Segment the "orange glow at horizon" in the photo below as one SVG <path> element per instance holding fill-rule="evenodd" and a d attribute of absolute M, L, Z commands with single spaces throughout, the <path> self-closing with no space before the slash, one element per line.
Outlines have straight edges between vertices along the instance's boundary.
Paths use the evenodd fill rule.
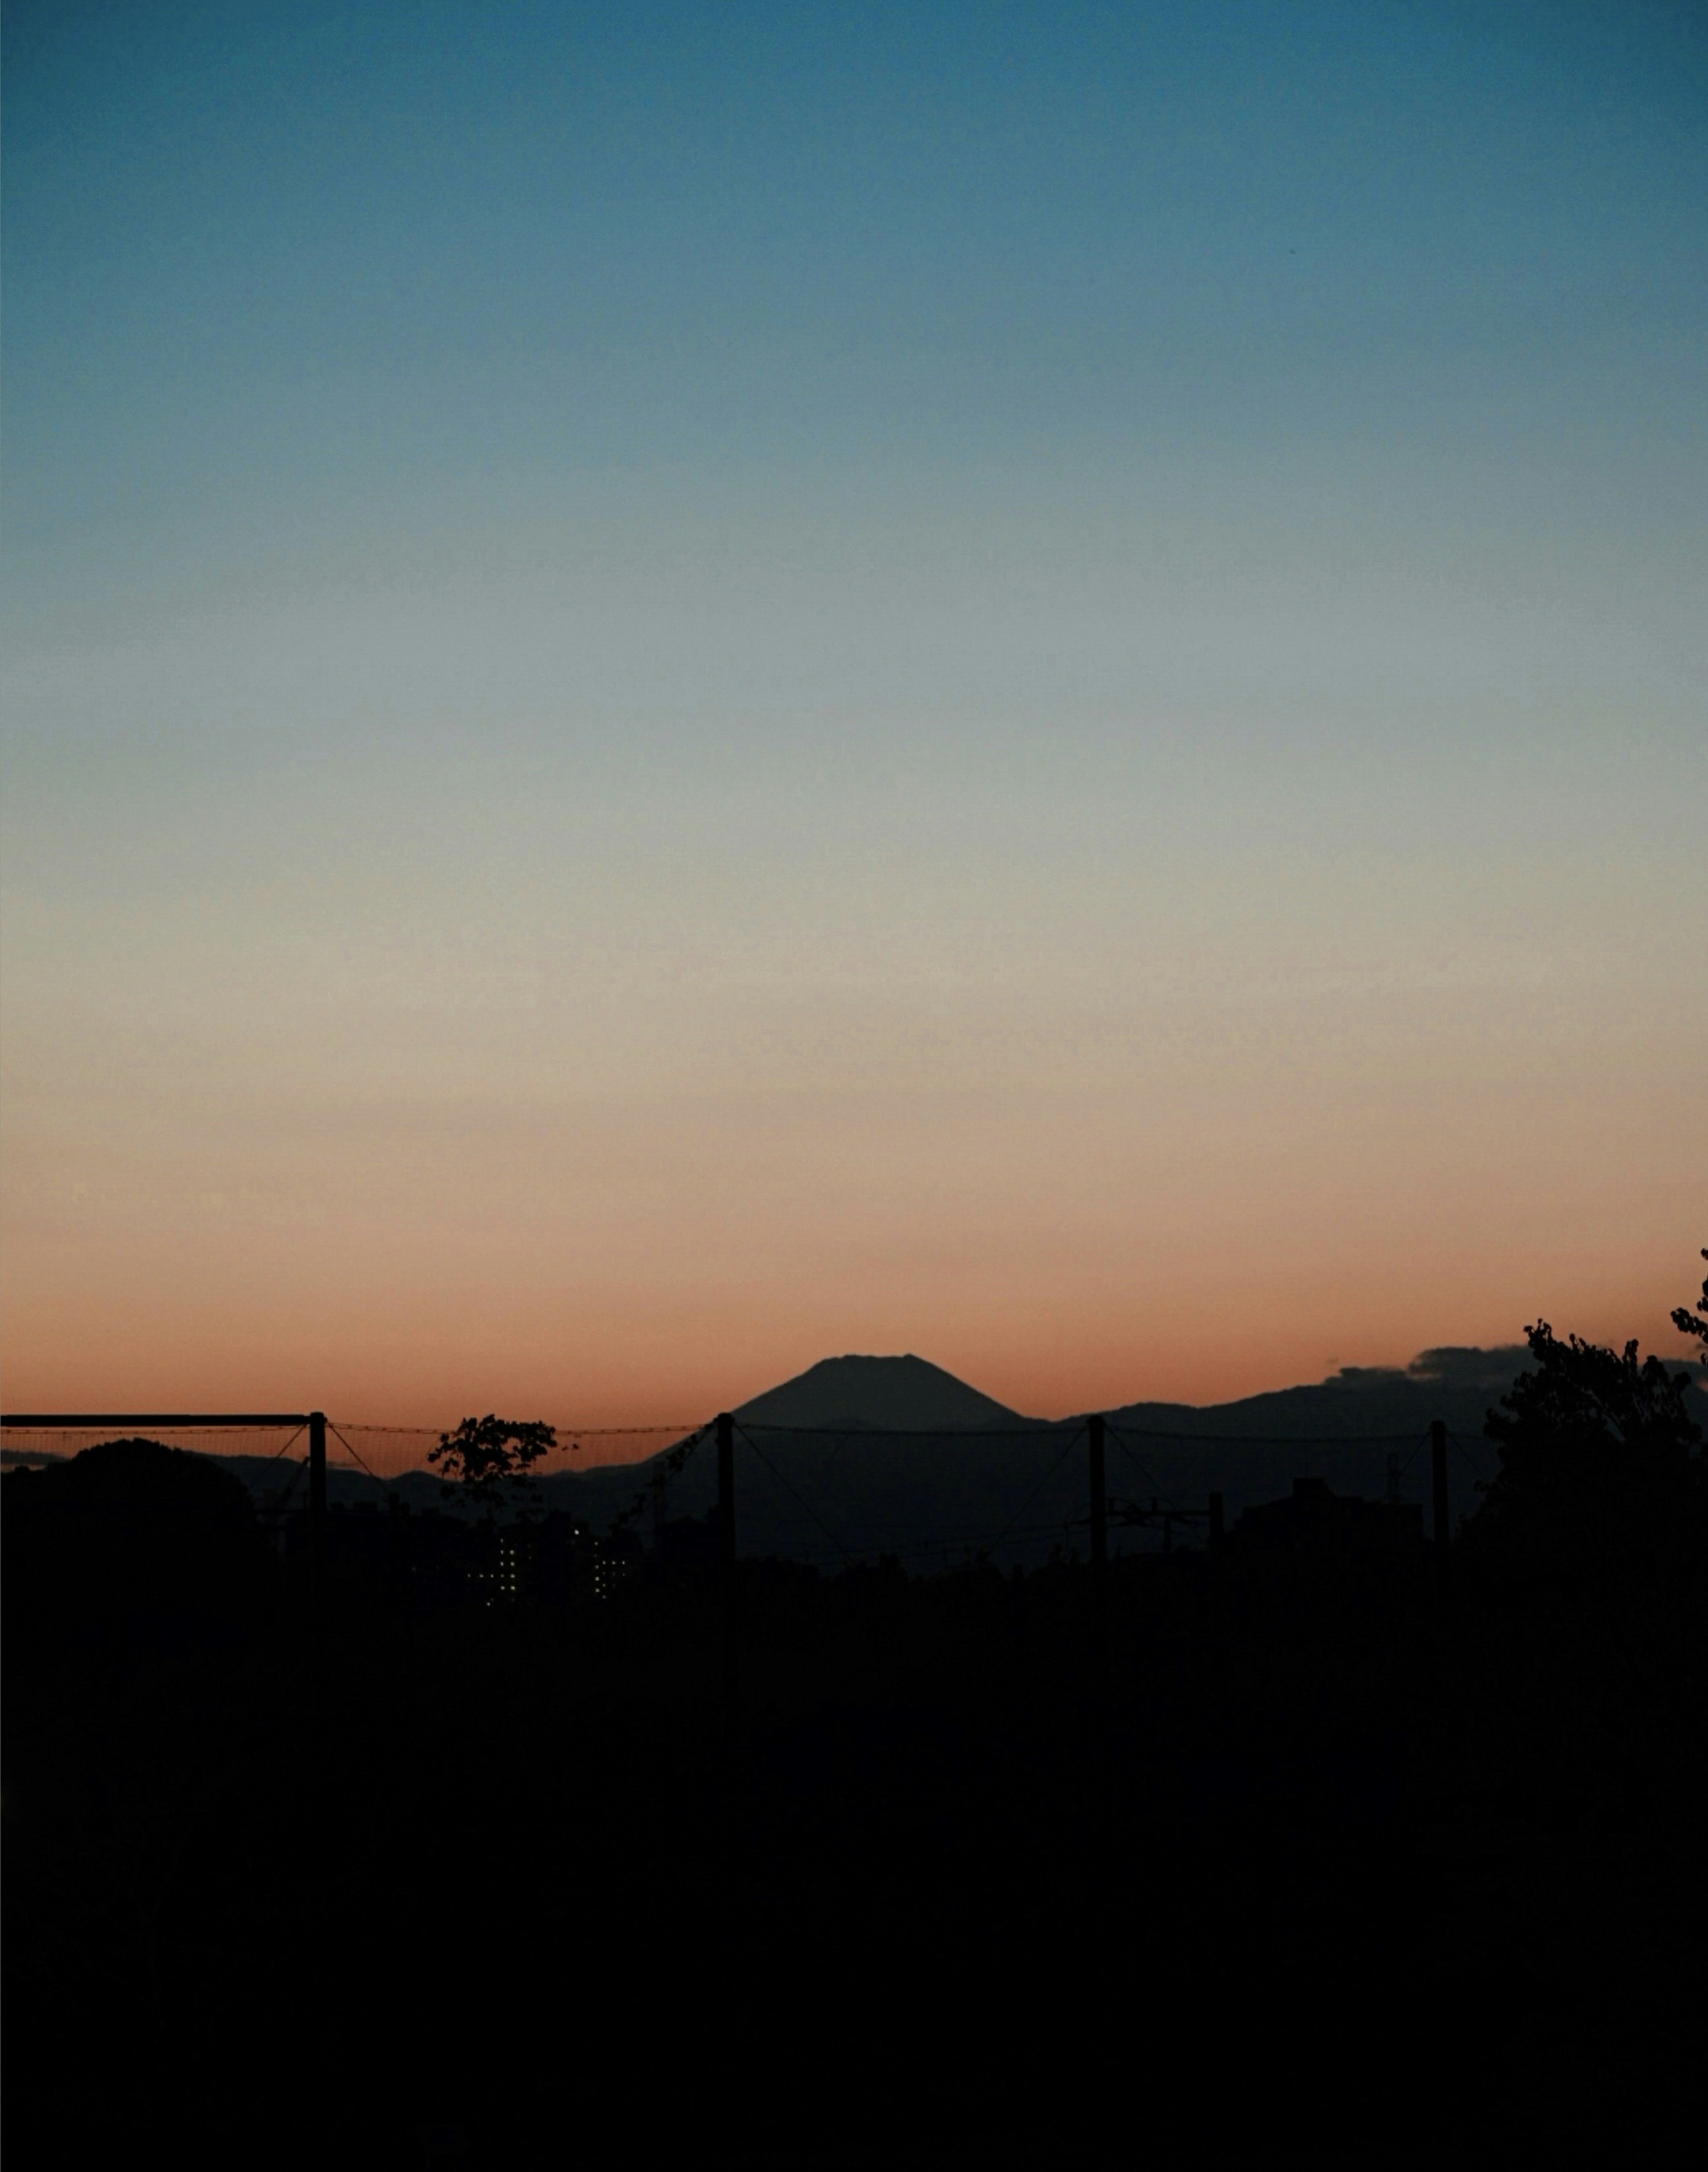
<path fill-rule="evenodd" d="M 964 1112 L 916 1142 L 916 1160 L 896 1169 L 903 1126 L 890 1125 L 890 1196 L 870 1179 L 863 1138 L 835 1170 L 814 1137 L 810 1193 L 790 1204 L 806 1173 L 768 1125 L 740 1153 L 726 1123 L 716 1181 L 665 1194 L 626 1225 L 620 1197 L 590 1235 L 523 1208 L 502 1175 L 516 1142 L 462 1170 L 469 1193 L 438 1201 L 442 1221 L 406 1246 L 372 1200 L 291 1228 L 203 1202 L 143 1224 L 97 1205 L 90 1230 L 71 1214 L 26 1244 L 14 1213 L 7 1273 L 7 1408 L 324 1408 L 351 1423 L 443 1427 L 487 1408 L 573 1428 L 694 1423 L 832 1355 L 915 1352 L 1020 1411 L 1046 1417 L 1152 1399 L 1206 1403 L 1321 1378 L 1340 1364 L 1405 1363 L 1426 1346 L 1517 1342 L 1528 1320 L 1673 1352 L 1668 1310 L 1692 1295 L 1697 1238 L 1689 1198 L 1657 1186 L 1643 1218 L 1630 1214 L 1628 1173 L 1610 1161 L 1551 1202 L 1521 1157 L 1500 1175 L 1498 1153 L 1450 1174 L 1428 1160 L 1367 1190 L 1349 1182 L 1351 1137 L 1343 1116 L 1260 1194 L 1226 1138 L 1218 1188 L 1156 1166 L 1120 1201 L 1098 1197 L 1098 1137 L 1086 1125 L 1064 1125 L 1023 1181 L 1000 1164 L 1019 1144 L 998 1124 L 973 1154 Z M 955 1136 L 969 1155 L 950 1196 L 913 1193 L 928 1166 L 948 1177 Z M 588 1439 L 578 1461 L 629 1461 L 658 1442 Z M 538 1178 L 547 1151 L 538 1137 L 520 1155 Z M 1558 1136 L 1533 1142 L 1537 1162 L 1561 1154 Z M 1036 1164 L 1054 1163 L 1053 1199 Z"/>

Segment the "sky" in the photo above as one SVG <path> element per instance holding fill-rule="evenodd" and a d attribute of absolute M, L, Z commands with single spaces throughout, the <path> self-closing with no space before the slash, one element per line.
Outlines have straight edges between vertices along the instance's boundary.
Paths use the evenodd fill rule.
<path fill-rule="evenodd" d="M 1529 1321 L 1683 1352 L 1666 1315 L 1695 1293 L 1708 1228 L 1708 17 L 1693 6 L 808 4 L 9 4 L 4 19 L 4 780 L 0 948 L 6 1406 L 326 1408 L 353 1420 L 438 1424 L 486 1408 L 590 1425 L 698 1419 L 835 1353 L 913 1351 L 1041 1415 L 1161 1396 L 1212 1401 L 1447 1343 L 1511 1343 Z"/>

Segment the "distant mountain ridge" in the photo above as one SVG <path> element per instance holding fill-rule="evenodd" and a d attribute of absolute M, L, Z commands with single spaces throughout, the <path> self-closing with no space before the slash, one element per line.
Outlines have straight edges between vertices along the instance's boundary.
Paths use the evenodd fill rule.
<path fill-rule="evenodd" d="M 1082 1415 L 1052 1421 L 1020 1414 L 919 1357 L 849 1356 L 824 1361 L 736 1409 L 738 1519 L 742 1550 L 835 1562 L 888 1551 L 921 1567 L 988 1546 L 999 1559 L 1039 1559 L 1051 1544 L 1082 1545 L 1086 1491 Z M 1405 1498 L 1420 1499 L 1427 1481 L 1427 1426 L 1442 1418 L 1458 1444 L 1449 1475 L 1453 1513 L 1474 1508 L 1475 1481 L 1495 1467 L 1481 1432 L 1485 1417 L 1528 1360 L 1524 1347 L 1426 1351 L 1405 1368 L 1345 1368 L 1328 1379 L 1211 1406 L 1141 1402 L 1110 1410 L 1109 1487 L 1113 1497 L 1202 1507 L 1212 1488 L 1223 1493 L 1227 1514 L 1286 1493 L 1295 1476 L 1322 1476 L 1336 1491 L 1379 1499 L 1397 1482 Z M 556 1475 L 545 1483 L 549 1499 L 598 1526 L 631 1506 L 651 1480 L 656 1458 L 644 1463 Z M 716 1497 L 714 1459 L 702 1449 L 667 1484 L 670 1517 L 704 1515 Z"/>
<path fill-rule="evenodd" d="M 1481 1436 L 1483 1419 L 1529 1362 L 1525 1345 L 1488 1348 L 1444 1347 L 1424 1352 L 1406 1368 L 1345 1368 L 1322 1382 L 1260 1393 L 1226 1404 L 1203 1406 L 1156 1402 L 1134 1403 L 1107 1413 L 1112 1422 L 1141 1430 L 1217 1438 L 1343 1438 L 1389 1433 L 1402 1433 L 1441 1417 L 1453 1431 Z"/>
<path fill-rule="evenodd" d="M 1454 1428 L 1480 1433 L 1484 1416 L 1528 1362 L 1524 1345 L 1491 1348 L 1443 1347 L 1424 1352 L 1406 1367 L 1345 1367 L 1327 1379 L 1208 1406 L 1147 1401 L 1105 1411 L 1112 1422 L 1140 1430 L 1219 1438 L 1349 1438 L 1407 1428 L 1439 1416 Z M 734 1416 L 751 1424 L 801 1430 L 884 1431 L 927 1433 L 1082 1423 L 1086 1412 L 1055 1421 L 1024 1415 L 983 1394 L 943 1368 L 910 1354 L 903 1356 L 849 1355 L 826 1359 L 737 1407 Z"/>
<path fill-rule="evenodd" d="M 921 1569 L 986 1550 L 998 1560 L 1039 1560 L 1052 1545 L 1082 1546 L 1087 1486 L 1082 1416 L 1053 1421 L 1027 1417 L 912 1354 L 831 1358 L 748 1401 L 737 1410 L 737 1519 L 742 1551 L 814 1560 L 827 1567 L 886 1551 Z M 1212 1488 L 1223 1493 L 1227 1515 L 1286 1493 L 1296 1476 L 1321 1476 L 1337 1492 L 1378 1499 L 1396 1487 L 1403 1499 L 1426 1498 L 1429 1423 L 1443 1420 L 1454 1443 L 1449 1465 L 1450 1509 L 1456 1519 L 1475 1508 L 1475 1483 L 1496 1468 L 1483 1420 L 1528 1361 L 1523 1346 L 1428 1350 L 1405 1368 L 1345 1368 L 1328 1379 L 1207 1406 L 1144 1401 L 1109 1410 L 1109 1485 L 1112 1498 L 1202 1508 Z M 555 1473 L 540 1482 L 545 1503 L 601 1531 L 649 1493 L 658 1459 Z M 384 1482 L 335 1466 L 328 1480 L 334 1502 L 381 1501 L 392 1492 L 416 1508 L 441 1505 L 441 1481 L 424 1470 Z M 705 1440 L 667 1486 L 664 1507 L 670 1519 L 703 1516 L 716 1497 L 715 1459 Z M 258 1492 L 279 1483 L 280 1466 L 249 1458 L 221 1458 Z"/>

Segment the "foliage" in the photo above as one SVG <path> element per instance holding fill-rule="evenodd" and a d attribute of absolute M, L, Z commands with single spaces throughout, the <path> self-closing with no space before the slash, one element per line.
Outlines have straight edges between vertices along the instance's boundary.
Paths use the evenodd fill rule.
<path fill-rule="evenodd" d="M 1672 1323 L 1679 1332 L 1698 1339 L 1705 1344 L 1704 1358 L 1708 1358 L 1708 1277 L 1704 1277 L 1701 1297 L 1698 1299 L 1694 1314 L 1684 1307 L 1675 1308 L 1671 1315 Z M 1708 1248 L 1700 1254 L 1705 1261 L 1708 1261 Z M 1699 1320 L 1695 1314 L 1705 1315 Z"/>
<path fill-rule="evenodd" d="M 532 1466 L 556 1445 L 556 1429 L 545 1422 L 502 1420 L 490 1413 L 486 1417 L 465 1417 L 454 1433 L 442 1433 L 427 1461 L 441 1470 L 446 1497 L 473 1503 L 489 1519 L 503 1505 L 524 1506 L 536 1497 L 530 1475 Z"/>
<path fill-rule="evenodd" d="M 1640 1579 L 1662 1568 L 1663 1558 L 1694 1543 L 1703 1504 L 1701 1434 L 1687 1405 L 1694 1390 L 1689 1372 L 1671 1370 L 1654 1354 L 1640 1361 L 1635 1340 L 1619 1352 L 1572 1336 L 1560 1340 L 1545 1320 L 1526 1329 L 1533 1363 L 1487 1419 L 1485 1432 L 1498 1445 L 1501 1466 L 1466 1534 L 1474 1555 L 1530 1580 L 1538 1578 L 1577 1589 Z"/>
<path fill-rule="evenodd" d="M 613 1519 L 609 1533 L 613 1537 L 628 1530 L 647 1505 L 653 1485 L 665 1482 L 679 1473 L 694 1451 L 708 1435 L 712 1427 L 704 1425 L 669 1449 L 652 1460 L 647 1467 L 649 1473 L 648 1481 L 636 1494 L 631 1503 Z"/>

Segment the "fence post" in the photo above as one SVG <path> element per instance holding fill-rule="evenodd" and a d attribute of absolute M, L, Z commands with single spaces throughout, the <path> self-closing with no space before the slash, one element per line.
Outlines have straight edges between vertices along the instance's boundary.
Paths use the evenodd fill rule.
<path fill-rule="evenodd" d="M 1450 1535 L 1448 1493 L 1447 1427 L 1444 1421 L 1437 1420 L 1431 1423 L 1432 1500 L 1432 1535 L 1436 1553 L 1437 1583 L 1444 1589 L 1447 1580 Z"/>
<path fill-rule="evenodd" d="M 1093 1594 L 1093 1653 L 1099 1696 L 1105 1665 L 1107 1626 L 1107 1498 L 1106 1491 L 1105 1417 L 1098 1413 L 1088 1418 L 1090 1508 L 1090 1547 Z"/>
<path fill-rule="evenodd" d="M 322 1595 L 325 1583 L 327 1496 L 326 1463 L 326 1419 L 324 1412 L 314 1411 L 309 1416 L 309 1542 L 310 1590 L 312 1599 L 318 1603 Z"/>
<path fill-rule="evenodd" d="M 1091 1556 L 1093 1568 L 1100 1577 L 1107 1561 L 1107 1509 L 1105 1444 L 1105 1417 L 1095 1414 L 1088 1419 L 1089 1465 Z"/>
<path fill-rule="evenodd" d="M 733 1729 L 735 1722 L 737 1664 L 736 1612 L 736 1546 L 733 1413 L 719 1413 L 716 1421 L 717 1474 L 717 1525 L 724 1705 L 726 1724 Z"/>
<path fill-rule="evenodd" d="M 1091 1689 L 1093 1764 L 1094 1846 L 1100 1858 L 1106 1846 L 1109 1818 L 1109 1750 L 1108 1712 L 1108 1571 L 1105 1417 L 1097 1413 L 1088 1419 L 1092 1605 Z"/>

